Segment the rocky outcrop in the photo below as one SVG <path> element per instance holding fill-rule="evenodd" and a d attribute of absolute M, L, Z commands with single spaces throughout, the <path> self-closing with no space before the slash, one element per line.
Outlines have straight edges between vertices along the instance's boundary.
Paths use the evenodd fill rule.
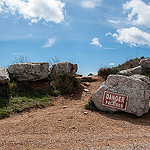
<path fill-rule="evenodd" d="M 8 67 L 8 71 L 11 77 L 18 81 L 35 81 L 39 80 L 46 79 L 48 78 L 49 68 L 49 63 L 45 62 L 41 63 L 21 63 L 12 65 Z"/>
<path fill-rule="evenodd" d="M 142 74 L 140 75 L 145 74 L 146 74 L 150 75 L 150 58 L 145 58 L 147 59 L 142 59 L 139 63 L 140 66 L 134 67 L 136 68 L 132 68 L 120 71 L 119 73 L 122 75 L 130 76 L 136 74 Z"/>
<path fill-rule="evenodd" d="M 117 75 L 109 75 L 107 79 L 91 97 L 91 99 L 99 110 L 112 112 L 119 111 L 123 111 L 134 114 L 138 116 L 141 116 L 149 111 L 149 103 L 150 91 L 149 89 L 150 81 L 148 77 L 141 75 L 135 75 L 128 77 L 129 76 Z M 103 97 L 104 99 L 104 92 L 108 91 L 107 92 L 122 94 L 120 95 L 125 95 L 127 98 L 126 106 L 124 110 L 120 109 L 121 107 L 118 105 L 122 105 L 124 101 L 113 99 L 110 97 L 107 99 L 109 104 L 108 106 L 102 104 L 104 104 Z M 115 106 L 117 105 L 120 107 L 112 107 L 111 105 Z"/>
<path fill-rule="evenodd" d="M 4 68 L 0 67 L 0 84 L 8 84 L 10 81 L 8 72 L 6 68 Z"/>
<path fill-rule="evenodd" d="M 142 68 L 150 68 L 150 58 L 145 58 L 147 59 L 143 59 L 138 63 L 140 64 Z"/>
<path fill-rule="evenodd" d="M 142 59 L 139 64 L 141 65 L 143 74 L 149 74 L 150 76 L 150 58 L 145 58 L 147 59 Z"/>
<path fill-rule="evenodd" d="M 133 68 L 120 71 L 119 73 L 122 75 L 130 76 L 136 74 L 141 74 L 142 76 L 142 67 L 140 66 Z"/>
<path fill-rule="evenodd" d="M 75 75 L 75 73 L 76 73 L 78 68 L 77 64 L 73 64 L 69 62 L 59 62 L 59 63 L 52 65 L 52 67 L 49 74 L 49 79 L 53 79 L 54 78 L 61 73 L 65 73 L 71 75 Z"/>

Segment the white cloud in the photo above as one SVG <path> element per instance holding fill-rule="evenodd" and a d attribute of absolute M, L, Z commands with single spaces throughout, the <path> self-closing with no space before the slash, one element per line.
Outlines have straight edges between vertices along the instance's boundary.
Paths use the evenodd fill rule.
<path fill-rule="evenodd" d="M 42 47 L 45 48 L 52 47 L 55 42 L 56 39 L 54 38 L 49 38 L 45 45 Z"/>
<path fill-rule="evenodd" d="M 108 50 L 112 50 L 116 49 L 111 47 L 107 47 L 102 49 Z"/>
<path fill-rule="evenodd" d="M 108 65 L 113 66 L 115 65 L 115 63 L 111 63 Z"/>
<path fill-rule="evenodd" d="M 28 36 L 30 37 L 34 36 L 30 33 L 28 33 Z"/>
<path fill-rule="evenodd" d="M 1 12 L 6 12 L 6 8 L 7 9 L 7 13 L 9 12 L 13 14 L 17 14 L 21 15 L 26 19 L 30 19 L 32 23 L 36 23 L 42 19 L 43 19 L 48 22 L 51 21 L 57 23 L 59 23 L 64 20 L 63 8 L 65 5 L 64 3 L 59 0 L 24 0 L 0 0 L 0 6 L 3 5 L 3 9 L 1 6 L 0 8 L 2 8 Z"/>
<path fill-rule="evenodd" d="M 2 8 L 4 4 L 2 4 L 4 3 L 0 1 L 0 13 L 2 10 Z"/>
<path fill-rule="evenodd" d="M 131 45 L 129 46 L 137 46 L 135 47 L 139 46 L 144 45 L 150 46 L 150 34 L 142 31 L 135 27 L 130 27 L 132 28 L 125 28 L 119 29 L 118 28 L 117 33 L 113 34 L 113 38 L 114 36 L 118 42 L 123 43 L 127 43 Z"/>
<path fill-rule="evenodd" d="M 87 8 L 93 8 L 97 7 L 101 5 L 101 1 L 103 0 L 82 0 L 80 4 L 82 7 Z"/>
<path fill-rule="evenodd" d="M 31 20 L 31 24 L 34 23 L 38 23 L 39 20 L 35 18 Z"/>
<path fill-rule="evenodd" d="M 93 45 L 102 47 L 103 46 L 99 43 L 99 39 L 97 38 L 93 38 L 91 44 Z"/>
<path fill-rule="evenodd" d="M 25 53 L 12 53 L 9 55 L 23 55 Z"/>
<path fill-rule="evenodd" d="M 108 19 L 108 22 L 110 23 L 117 24 L 121 22 L 118 20 L 114 20 Z"/>
<path fill-rule="evenodd" d="M 123 5 L 124 11 L 129 10 L 131 10 L 129 14 L 128 15 L 128 20 L 133 22 L 133 24 L 137 24 L 142 25 L 150 26 L 150 20 L 149 22 L 150 12 L 150 4 L 147 4 L 141 0 L 131 0 L 129 1 L 124 4 Z"/>
<path fill-rule="evenodd" d="M 104 35 L 106 36 L 111 35 L 112 37 L 112 33 L 110 32 L 109 32 Z"/>

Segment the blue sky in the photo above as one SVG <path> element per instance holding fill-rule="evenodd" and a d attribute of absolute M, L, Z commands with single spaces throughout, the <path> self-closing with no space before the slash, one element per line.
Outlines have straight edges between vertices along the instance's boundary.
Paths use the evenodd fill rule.
<path fill-rule="evenodd" d="M 86 75 L 91 72 L 96 73 L 100 67 L 107 67 L 116 66 L 123 63 L 127 60 L 132 58 L 144 56 L 147 57 L 150 55 L 150 0 L 76 0 L 0 0 L 0 67 L 7 67 L 13 61 L 21 56 L 30 58 L 34 62 L 49 62 L 52 58 L 57 57 L 61 61 L 70 61 L 78 64 L 79 68 L 78 73 Z"/>

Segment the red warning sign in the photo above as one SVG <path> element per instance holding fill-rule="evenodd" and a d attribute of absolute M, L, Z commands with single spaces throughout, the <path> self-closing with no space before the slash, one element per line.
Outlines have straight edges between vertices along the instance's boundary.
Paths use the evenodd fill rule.
<path fill-rule="evenodd" d="M 103 105 L 106 106 L 116 108 L 122 110 L 126 110 L 127 102 L 127 96 L 122 94 L 114 93 L 105 91 L 104 93 L 103 100 Z"/>

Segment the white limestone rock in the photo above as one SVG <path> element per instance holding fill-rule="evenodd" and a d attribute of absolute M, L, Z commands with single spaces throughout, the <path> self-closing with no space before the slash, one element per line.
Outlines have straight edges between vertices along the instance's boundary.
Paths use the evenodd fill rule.
<path fill-rule="evenodd" d="M 142 68 L 150 68 L 150 58 L 145 58 L 147 59 L 142 59 L 139 63 Z"/>
<path fill-rule="evenodd" d="M 46 79 L 48 78 L 49 68 L 49 63 L 45 62 L 41 62 L 43 63 L 21 63 L 12 65 L 8 67 L 8 71 L 11 77 L 17 80 L 18 81 L 35 81 L 39 80 Z"/>
<path fill-rule="evenodd" d="M 117 111 L 123 111 L 116 108 L 113 108 L 108 106 L 104 106 L 103 104 L 103 100 L 104 92 L 107 91 L 115 93 L 119 93 L 128 96 L 127 105 L 125 112 L 134 114 L 138 116 L 141 116 L 149 111 L 149 107 L 150 89 L 150 81 L 148 77 L 141 75 L 135 75 L 128 77 L 129 76 L 117 75 L 109 75 L 107 79 L 91 97 L 91 99 L 99 110 L 104 111 L 114 112 Z"/>
<path fill-rule="evenodd" d="M 142 59 L 139 64 L 140 64 L 142 68 L 142 72 L 143 74 L 147 74 L 150 75 L 150 58 L 145 58 L 147 59 Z"/>
<path fill-rule="evenodd" d="M 7 69 L 5 68 L 0 67 L 0 84 L 8 84 L 10 81 L 9 75 Z"/>
<path fill-rule="evenodd" d="M 60 62 L 56 64 L 53 64 L 49 74 L 49 79 L 52 79 L 58 75 L 63 72 L 64 73 L 70 74 L 71 75 L 75 75 L 76 71 L 77 73 L 78 68 L 77 64 L 73 64 L 69 62 Z"/>
<path fill-rule="evenodd" d="M 124 70 L 120 71 L 119 73 L 122 75 L 130 76 L 136 74 L 141 74 L 142 76 L 142 67 L 141 66 L 137 66 L 137 67 Z"/>

